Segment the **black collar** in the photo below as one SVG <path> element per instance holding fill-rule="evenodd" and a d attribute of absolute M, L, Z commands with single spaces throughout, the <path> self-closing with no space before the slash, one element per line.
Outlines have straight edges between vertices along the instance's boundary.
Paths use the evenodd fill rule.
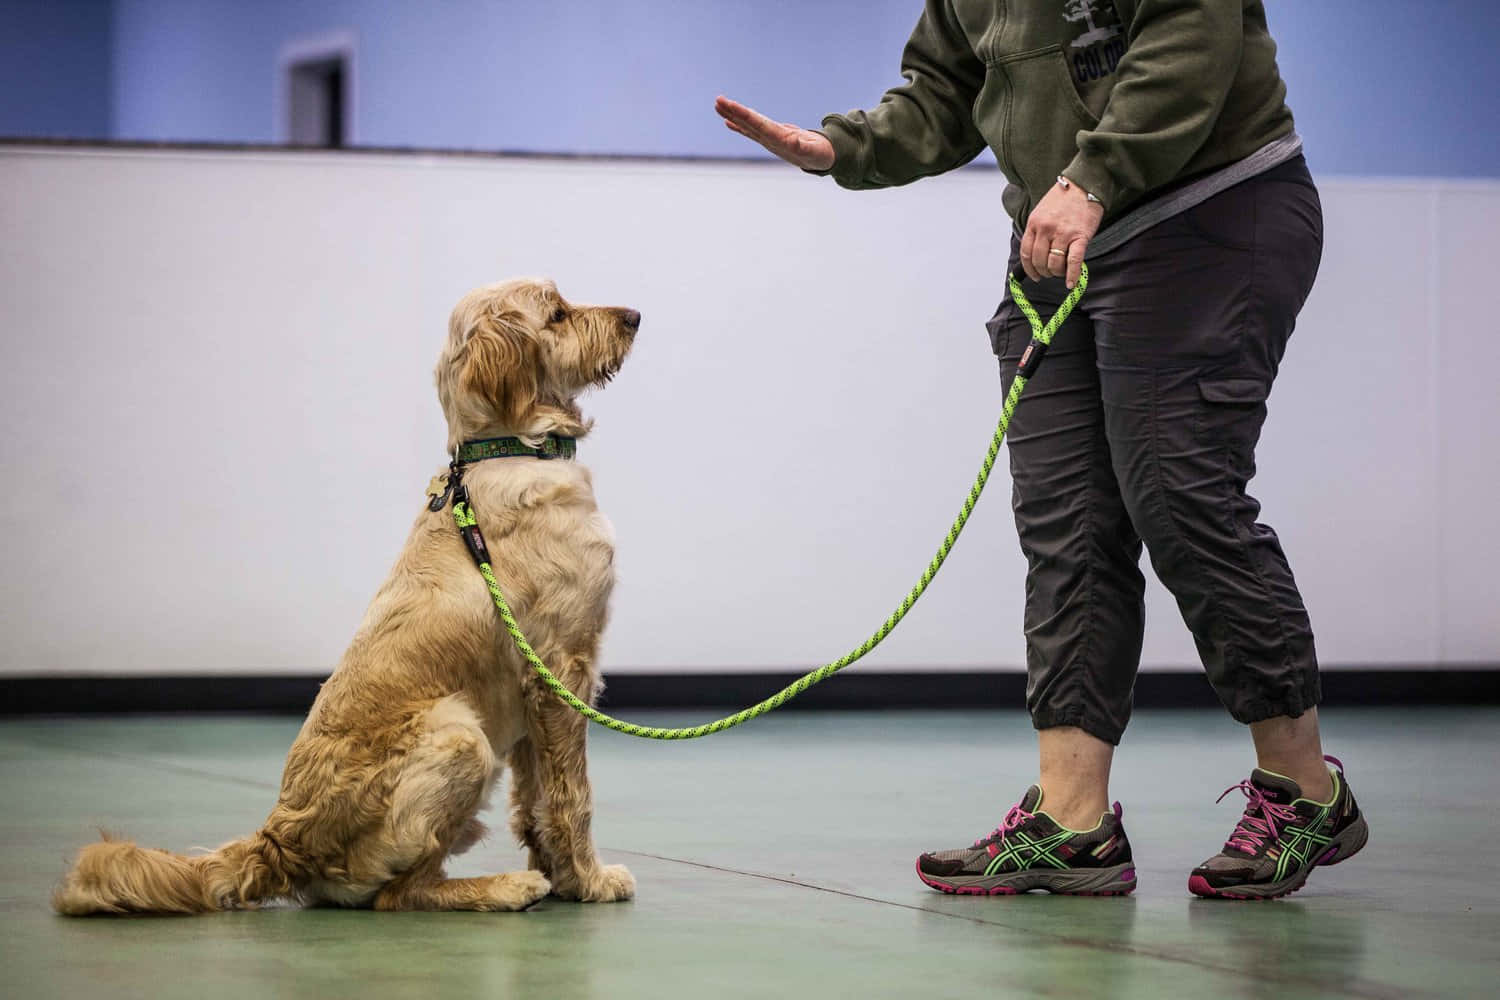
<path fill-rule="evenodd" d="M 464 441 L 458 448 L 454 456 L 457 463 L 468 463 L 492 458 L 531 457 L 542 459 L 573 459 L 576 453 L 576 438 L 548 434 L 539 447 L 534 447 L 515 437 L 505 437 Z"/>

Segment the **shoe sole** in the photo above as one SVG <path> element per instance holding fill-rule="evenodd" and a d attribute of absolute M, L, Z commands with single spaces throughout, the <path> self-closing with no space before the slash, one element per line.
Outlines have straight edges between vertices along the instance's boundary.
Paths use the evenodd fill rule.
<path fill-rule="evenodd" d="M 1366 845 L 1368 838 L 1368 826 L 1363 815 L 1342 832 L 1316 861 L 1292 876 L 1279 882 L 1260 885 L 1214 888 L 1202 875 L 1192 874 L 1188 882 L 1188 888 L 1191 893 L 1202 898 L 1210 898 L 1259 901 L 1281 898 L 1297 891 L 1303 887 L 1314 868 L 1339 864 L 1356 854 Z"/>
<path fill-rule="evenodd" d="M 1049 870 L 1032 870 L 993 876 L 958 876 L 938 877 L 923 872 L 918 861 L 916 871 L 919 879 L 928 886 L 946 894 L 983 896 L 1016 895 L 1035 890 L 1042 890 L 1053 894 L 1087 896 L 1125 896 L 1136 889 L 1136 875 L 1133 863 L 1102 869 Z"/>

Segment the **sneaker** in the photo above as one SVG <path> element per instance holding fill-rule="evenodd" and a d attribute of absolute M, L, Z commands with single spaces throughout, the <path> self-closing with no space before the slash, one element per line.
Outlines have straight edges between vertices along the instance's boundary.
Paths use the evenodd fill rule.
<path fill-rule="evenodd" d="M 1330 802 L 1320 804 L 1302 796 L 1301 788 L 1292 779 L 1256 768 L 1249 779 L 1226 790 L 1224 796 L 1238 788 L 1249 800 L 1243 815 L 1220 854 L 1210 858 L 1192 872 L 1187 886 L 1192 893 L 1204 897 L 1240 899 L 1271 899 L 1289 894 L 1302 887 L 1314 867 L 1337 864 L 1358 852 L 1366 843 L 1369 830 L 1345 779 L 1341 762 L 1329 755 L 1335 792 Z"/>
<path fill-rule="evenodd" d="M 1019 804 L 1013 806 L 998 829 L 969 848 L 922 854 L 915 867 L 919 878 L 930 887 L 949 894 L 984 895 L 1009 895 L 1039 889 L 1053 893 L 1075 895 L 1126 895 L 1136 888 L 1136 875 L 1130 846 L 1122 824 L 1122 809 L 1117 802 L 1092 830 L 1076 831 L 1064 828 L 1039 808 L 1042 797 L 1040 786 L 1032 785 Z"/>

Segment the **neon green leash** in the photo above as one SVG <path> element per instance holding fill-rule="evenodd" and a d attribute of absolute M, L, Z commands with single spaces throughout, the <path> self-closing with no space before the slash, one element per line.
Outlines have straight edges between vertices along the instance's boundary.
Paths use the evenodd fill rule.
<path fill-rule="evenodd" d="M 1035 371 L 1057 331 L 1085 291 L 1089 270 L 1083 265 L 1078 282 L 1045 325 L 1022 291 L 1016 274 L 1008 276 L 1009 295 L 1031 324 L 1033 336 L 1022 357 L 1006 398 L 998 424 L 976 480 L 940 548 L 913 589 L 880 628 L 861 645 L 839 659 L 810 672 L 768 698 L 733 715 L 694 727 L 668 728 L 644 726 L 617 719 L 593 708 L 574 694 L 547 668 L 525 637 L 497 583 L 466 491 L 458 474 L 460 467 L 455 461 L 453 490 L 455 521 L 482 574 L 506 628 L 521 653 L 548 687 L 577 712 L 594 722 L 627 735 L 658 740 L 689 740 L 721 732 L 774 710 L 815 685 L 862 658 L 887 637 L 919 599 L 944 562 L 968 520 L 988 480 L 1021 393 Z"/>

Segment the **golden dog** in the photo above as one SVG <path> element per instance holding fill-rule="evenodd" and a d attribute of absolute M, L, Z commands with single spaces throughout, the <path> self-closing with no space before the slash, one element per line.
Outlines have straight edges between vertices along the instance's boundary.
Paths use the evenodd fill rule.
<path fill-rule="evenodd" d="M 341 661 L 322 688 L 286 760 L 279 799 L 260 831 L 201 856 L 183 856 L 108 839 L 84 848 L 53 899 L 60 913 L 197 912 L 246 907 L 270 898 L 391 909 L 519 910 L 552 893 L 566 899 L 606 902 L 631 898 L 635 882 L 625 867 L 600 864 L 591 837 L 592 799 L 586 771 L 586 722 L 543 686 L 515 649 L 446 508 L 423 512 Z M 451 452 L 466 440 L 515 436 L 534 446 L 550 434 L 580 438 L 590 429 L 575 401 L 579 392 L 612 379 L 632 345 L 641 317 L 631 309 L 569 305 L 550 281 L 516 280 L 475 290 L 456 305 L 435 375 Z M 588 470 L 574 461 L 528 457 L 486 459 L 466 466 L 463 481 L 489 545 L 495 574 L 529 640 L 553 672 L 579 696 L 593 703 L 602 686 L 595 660 L 613 584 L 613 531 L 597 509 Z M 529 850 L 529 870 L 477 878 L 447 879 L 444 858 L 467 849 L 485 833 L 476 817 L 507 759 L 512 773 L 511 831 Z"/>

